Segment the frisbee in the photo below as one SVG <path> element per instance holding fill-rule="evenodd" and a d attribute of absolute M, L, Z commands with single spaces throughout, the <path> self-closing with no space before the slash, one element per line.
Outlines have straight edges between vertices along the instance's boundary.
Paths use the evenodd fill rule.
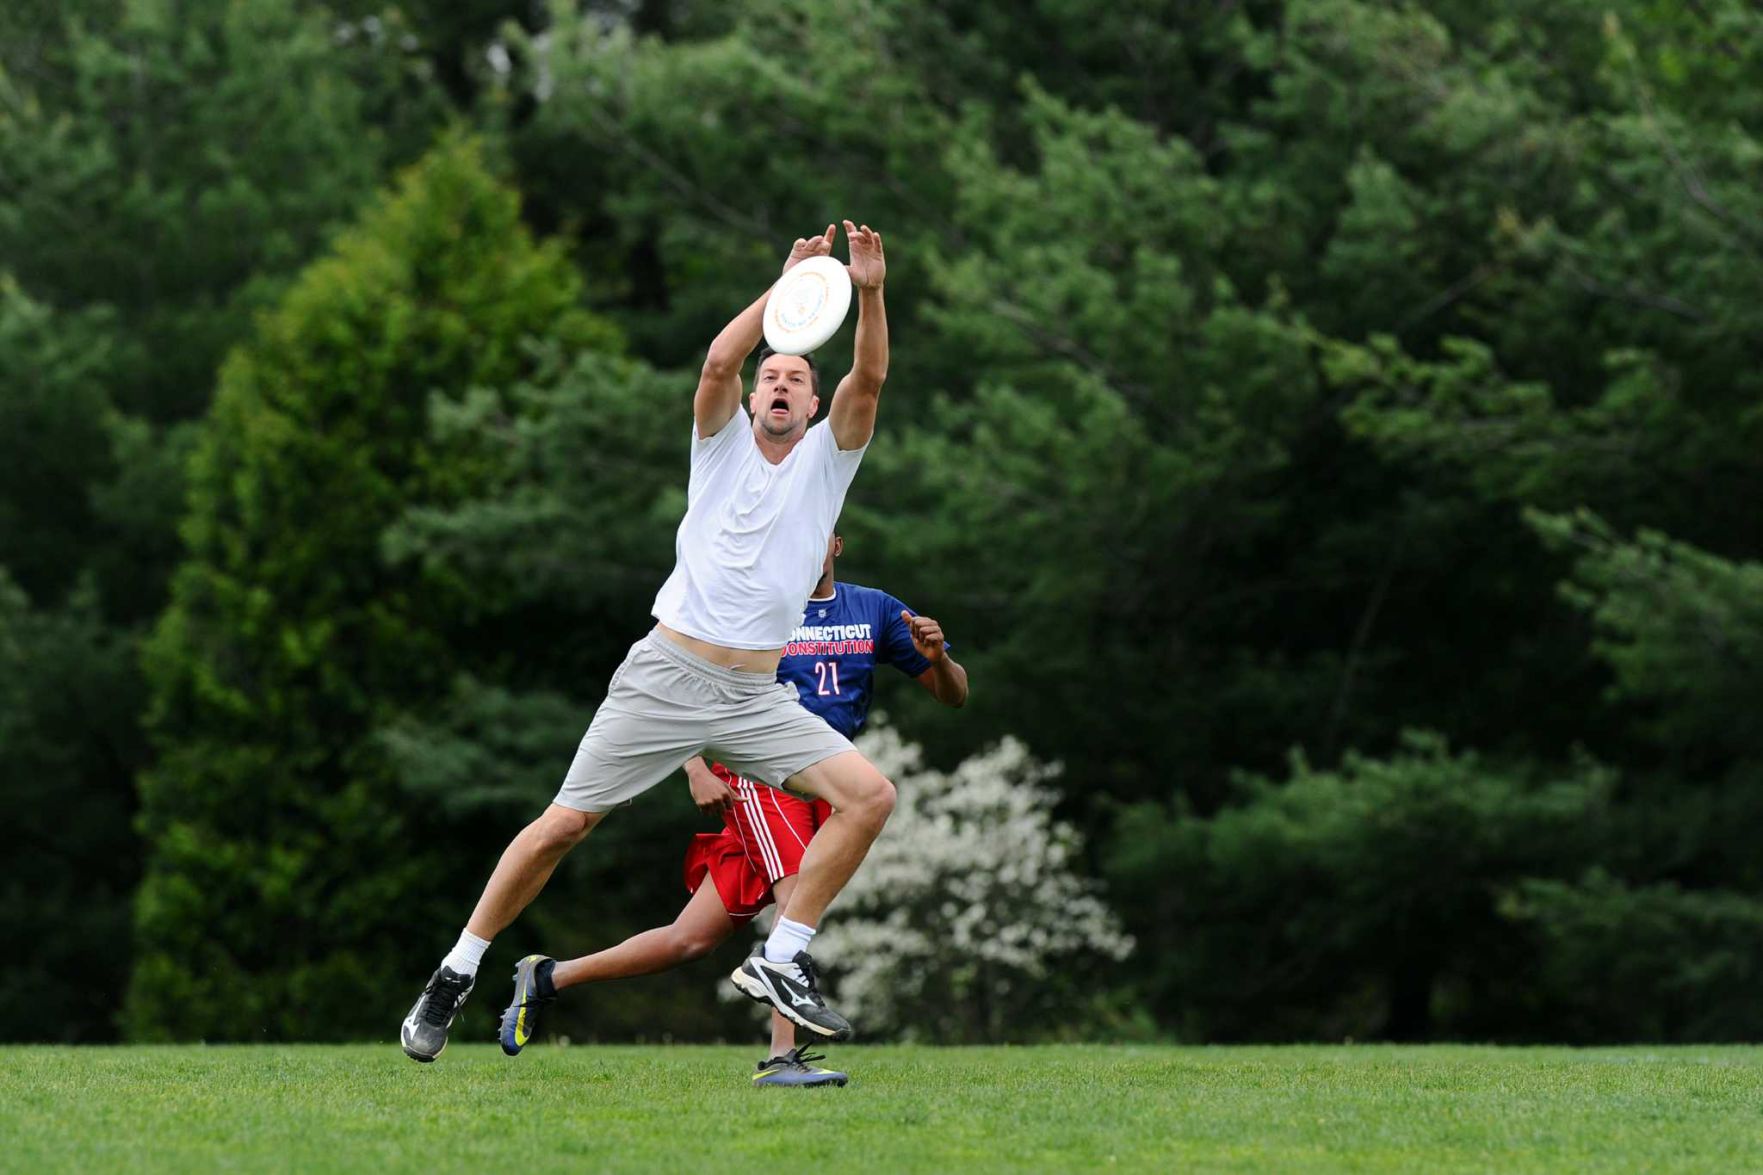
<path fill-rule="evenodd" d="M 763 331 L 766 342 L 774 352 L 789 355 L 804 355 L 821 346 L 837 331 L 847 314 L 852 298 L 852 285 L 845 265 L 830 256 L 814 256 L 801 261 L 783 274 L 773 286 L 763 316 Z"/>

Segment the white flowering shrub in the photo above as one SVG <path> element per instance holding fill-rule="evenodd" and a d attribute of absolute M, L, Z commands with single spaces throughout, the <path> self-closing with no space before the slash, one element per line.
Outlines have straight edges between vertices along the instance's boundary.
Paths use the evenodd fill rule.
<path fill-rule="evenodd" d="M 1076 830 L 1050 816 L 1058 795 L 1044 783 L 1059 769 L 1034 761 L 1021 743 L 1010 738 L 945 774 L 923 767 L 919 750 L 883 726 L 863 736 L 858 746 L 898 787 L 899 801 L 888 826 L 830 912 L 811 950 L 829 972 L 832 1001 L 870 1037 L 893 1034 L 942 1041 L 998 1040 L 1088 1034 L 1090 1013 L 1102 1005 L 1093 982 L 1108 962 L 1123 959 L 1133 946 L 1091 882 L 1077 871 L 1081 846 Z"/>

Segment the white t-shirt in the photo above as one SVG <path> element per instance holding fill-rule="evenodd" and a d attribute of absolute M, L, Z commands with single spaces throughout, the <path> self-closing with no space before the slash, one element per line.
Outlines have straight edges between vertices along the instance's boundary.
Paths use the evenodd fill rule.
<path fill-rule="evenodd" d="M 781 463 L 772 464 L 761 454 L 746 410 L 740 410 L 707 441 L 693 432 L 687 510 L 676 535 L 676 567 L 655 598 L 652 615 L 675 631 L 725 647 L 757 650 L 783 647 L 800 621 L 806 600 L 821 576 L 828 542 L 866 448 L 840 451 L 828 422 L 815 423 Z"/>

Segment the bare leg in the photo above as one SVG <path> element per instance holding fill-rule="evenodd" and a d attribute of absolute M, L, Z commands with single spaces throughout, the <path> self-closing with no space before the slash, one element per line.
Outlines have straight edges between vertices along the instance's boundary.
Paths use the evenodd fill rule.
<path fill-rule="evenodd" d="M 710 878 L 706 878 L 671 925 L 639 933 L 610 948 L 584 957 L 558 962 L 552 973 L 552 982 L 558 990 L 575 985 L 660 972 L 704 956 L 729 937 L 737 925 L 726 910 Z"/>
<path fill-rule="evenodd" d="M 781 1057 L 796 1047 L 795 1025 L 774 1009 L 771 1018 L 771 1047 L 767 1057 Z M 779 910 L 787 907 L 789 899 L 795 888 L 796 874 L 779 880 L 772 888 Z"/>
<path fill-rule="evenodd" d="M 817 926 L 826 909 L 859 866 L 894 808 L 895 788 L 861 753 L 850 751 L 828 758 L 791 777 L 789 787 L 826 800 L 834 807 L 833 815 L 817 830 L 802 858 L 797 881 L 787 903 L 779 906 L 783 915 L 806 926 Z"/>
<path fill-rule="evenodd" d="M 560 860 L 604 818 L 604 813 L 588 813 L 553 804 L 513 839 L 499 860 L 465 928 L 476 936 L 491 939 L 508 926 L 543 888 Z"/>

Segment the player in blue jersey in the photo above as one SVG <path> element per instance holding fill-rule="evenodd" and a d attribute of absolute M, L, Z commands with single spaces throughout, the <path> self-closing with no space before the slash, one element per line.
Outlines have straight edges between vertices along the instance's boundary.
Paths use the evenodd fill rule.
<path fill-rule="evenodd" d="M 643 932 L 595 955 L 559 962 L 538 954 L 521 960 L 515 973 L 515 998 L 503 1015 L 500 1036 L 504 1052 L 515 1056 L 536 1033 L 538 1013 L 565 987 L 664 971 L 707 954 L 775 900 L 786 907 L 806 845 L 831 811 L 824 801 L 801 799 L 694 758 L 685 765 L 692 795 L 702 811 L 723 817 L 723 831 L 695 836 L 685 861 L 685 883 L 692 896 L 673 924 Z M 969 692 L 966 673 L 950 654 L 938 622 L 916 614 L 888 593 L 835 580 L 834 565 L 843 541 L 835 532 L 830 541 L 823 572 L 778 666 L 778 679 L 796 686 L 802 704 L 848 738 L 854 738 L 867 721 L 876 666 L 890 663 L 949 706 L 963 706 Z M 844 1085 L 847 1075 L 814 1064 L 823 1058 L 796 1047 L 794 1024 L 773 1011 L 771 1053 L 752 1078 L 757 1085 Z"/>

